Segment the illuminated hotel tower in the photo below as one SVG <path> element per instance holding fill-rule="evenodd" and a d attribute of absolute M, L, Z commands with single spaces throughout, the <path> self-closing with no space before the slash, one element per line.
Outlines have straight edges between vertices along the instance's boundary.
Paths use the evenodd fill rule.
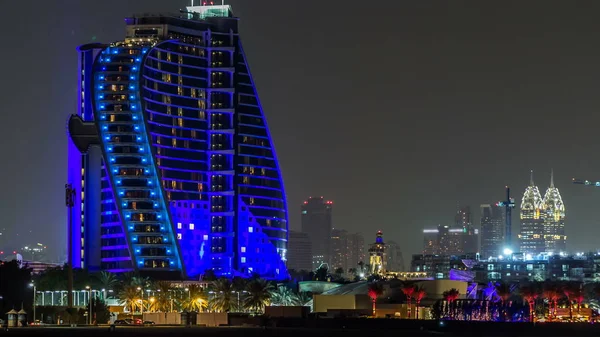
<path fill-rule="evenodd" d="M 542 205 L 542 214 L 544 233 L 545 248 L 547 252 L 558 253 L 566 250 L 565 219 L 565 207 L 559 191 L 554 185 L 553 172 L 551 172 L 551 179 L 550 186 L 545 193 Z"/>
<path fill-rule="evenodd" d="M 533 177 L 533 171 L 531 171 L 530 183 L 523 196 L 520 208 L 520 213 L 521 227 L 519 237 L 520 253 L 536 255 L 545 252 L 544 235 L 544 221 L 542 217 L 542 199 L 538 187 L 534 184 Z"/>
<path fill-rule="evenodd" d="M 210 268 L 222 276 L 247 276 L 257 273 L 265 278 L 280 279 L 287 277 L 285 264 L 288 238 L 287 205 L 277 157 L 238 32 L 238 20 L 227 5 L 190 7 L 178 14 L 144 15 L 126 18 L 126 39 L 109 44 L 87 44 L 79 47 L 79 90 L 78 113 L 70 118 L 68 128 L 70 133 L 68 182 L 76 189 L 72 246 L 75 267 L 116 272 L 136 271 L 173 277 L 196 278 Z"/>

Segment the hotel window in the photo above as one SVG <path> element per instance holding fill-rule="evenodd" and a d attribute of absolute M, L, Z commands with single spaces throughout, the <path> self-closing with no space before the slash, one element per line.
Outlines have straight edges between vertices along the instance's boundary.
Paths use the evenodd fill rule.
<path fill-rule="evenodd" d="M 182 223 L 178 222 L 177 224 L 177 228 L 180 229 L 182 229 Z"/>
<path fill-rule="evenodd" d="M 194 230 L 195 225 L 192 223 L 189 224 L 189 229 L 192 230 Z"/>
<path fill-rule="evenodd" d="M 241 263 L 246 263 L 246 257 L 241 257 Z"/>
<path fill-rule="evenodd" d="M 182 239 L 182 234 L 181 233 L 177 233 L 177 239 L 180 240 Z"/>
<path fill-rule="evenodd" d="M 246 252 L 246 247 L 241 247 L 241 252 L 244 253 Z"/>

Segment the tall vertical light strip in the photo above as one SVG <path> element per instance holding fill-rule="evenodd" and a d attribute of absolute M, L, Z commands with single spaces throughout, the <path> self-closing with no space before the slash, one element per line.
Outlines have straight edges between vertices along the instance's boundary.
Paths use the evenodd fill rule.
<path fill-rule="evenodd" d="M 123 229 L 136 270 L 151 270 L 184 271 L 168 210 L 159 181 L 147 133 L 141 106 L 139 79 L 143 56 L 149 47 L 125 47 L 113 46 L 103 50 L 96 60 L 94 76 L 94 110 L 96 123 L 102 143 L 103 153 L 114 195 L 117 202 L 118 211 L 123 223 Z"/>

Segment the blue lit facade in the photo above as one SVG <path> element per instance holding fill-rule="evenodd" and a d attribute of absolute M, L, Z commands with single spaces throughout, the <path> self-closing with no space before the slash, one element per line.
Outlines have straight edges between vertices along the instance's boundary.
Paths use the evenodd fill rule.
<path fill-rule="evenodd" d="M 127 18 L 127 39 L 108 45 L 88 45 L 80 47 L 80 113 L 70 121 L 69 180 L 78 191 L 73 230 L 74 266 L 118 272 L 131 271 L 179 274 L 194 279 L 208 269 L 225 276 L 247 276 L 257 273 L 266 278 L 281 279 L 287 276 L 285 264 L 287 248 L 287 206 L 279 167 L 267 125 L 237 32 L 237 23 L 228 6 L 198 6 L 189 8 L 185 18 L 165 15 Z M 83 129 L 95 125 L 95 132 Z"/>

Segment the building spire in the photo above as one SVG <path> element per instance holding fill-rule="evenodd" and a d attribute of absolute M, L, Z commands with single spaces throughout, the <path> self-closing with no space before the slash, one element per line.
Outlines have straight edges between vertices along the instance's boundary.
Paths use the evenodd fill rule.
<path fill-rule="evenodd" d="M 533 170 L 531 170 L 530 173 L 530 186 L 534 186 L 533 174 Z"/>
<path fill-rule="evenodd" d="M 554 188 L 554 182 L 553 173 L 553 169 L 551 169 L 551 177 L 550 188 Z"/>

